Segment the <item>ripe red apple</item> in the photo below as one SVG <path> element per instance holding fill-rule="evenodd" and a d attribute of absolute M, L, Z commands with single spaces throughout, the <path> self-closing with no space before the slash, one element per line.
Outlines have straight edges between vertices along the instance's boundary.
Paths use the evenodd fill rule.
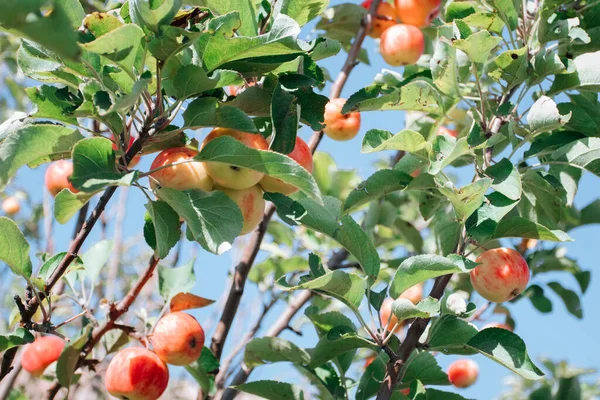
<path fill-rule="evenodd" d="M 247 189 L 257 184 L 263 177 L 263 173 L 246 168 L 240 167 L 225 163 L 215 162 L 206 162 L 206 169 L 208 173 L 218 185 L 232 189 Z M 207 136 L 202 144 L 202 147 L 214 139 L 225 136 L 230 136 L 251 148 L 261 150 L 268 150 L 269 144 L 260 134 L 252 134 L 225 128 L 216 128 Z"/>
<path fill-rule="evenodd" d="M 406 389 L 401 389 L 400 392 L 401 393 L 407 396 L 410 394 L 410 388 L 404 388 Z"/>
<path fill-rule="evenodd" d="M 71 192 L 76 193 L 78 192 L 72 185 L 68 178 L 73 174 L 73 166 L 72 162 L 65 160 L 59 160 L 50 164 L 46 170 L 45 175 L 45 186 L 50 193 L 54 198 L 61 190 L 68 188 Z"/>
<path fill-rule="evenodd" d="M 351 112 L 347 114 L 342 114 L 341 112 L 343 107 L 347 100 L 340 98 L 335 98 L 337 99 L 330 100 L 325 107 L 324 120 L 325 127 L 324 132 L 326 135 L 335 140 L 342 141 L 352 140 L 360 131 L 361 117 L 359 112 Z"/>
<path fill-rule="evenodd" d="M 456 138 L 458 137 L 458 132 L 455 130 L 448 128 L 444 126 L 440 126 L 438 130 L 437 135 L 445 135 L 450 136 Z"/>
<path fill-rule="evenodd" d="M 164 168 L 152 173 L 151 176 L 163 187 L 179 190 L 200 189 L 206 191 L 211 191 L 213 187 L 213 179 L 207 174 L 205 162 L 193 161 Z M 185 147 L 178 147 L 165 150 L 158 154 L 151 166 L 151 170 L 175 163 L 180 162 L 194 158 L 199 152 Z M 156 183 L 151 179 L 151 186 L 156 186 Z"/>
<path fill-rule="evenodd" d="M 398 16 L 402 23 L 419 27 L 425 27 L 430 25 L 431 21 L 439 15 L 441 3 L 441 0 L 395 0 L 395 8 Z"/>
<path fill-rule="evenodd" d="M 20 210 L 21 209 L 19 200 L 15 197 L 14 196 L 10 196 L 5 199 L 2 203 L 2 209 L 5 214 L 11 216 L 17 214 Z"/>
<path fill-rule="evenodd" d="M 141 155 L 137 154 L 133 158 L 128 165 L 129 168 L 134 168 L 139 162 L 141 158 Z M 129 151 L 132 145 L 135 141 L 135 139 L 131 136 L 130 135 L 129 143 L 127 149 L 124 151 Z M 113 146 L 112 147 L 114 151 L 118 150 L 118 148 L 117 144 L 113 142 Z"/>
<path fill-rule="evenodd" d="M 393 5 L 389 3 L 384 0 L 380 2 L 373 20 L 372 23 L 371 29 L 367 36 L 374 38 L 379 38 L 384 31 L 388 28 L 396 24 L 397 16 L 396 11 Z M 369 10 L 373 1 L 374 0 L 366 0 L 362 2 L 361 6 L 367 10 Z"/>
<path fill-rule="evenodd" d="M 418 284 L 409 288 L 403 292 L 400 296 L 400 298 L 408 299 L 409 300 L 414 304 L 416 304 L 422 300 L 423 294 L 423 286 L 422 284 Z"/>
<path fill-rule="evenodd" d="M 311 150 L 304 140 L 297 136 L 295 146 L 292 152 L 287 155 L 303 167 L 309 172 L 312 173 L 313 167 L 313 159 Z M 275 192 L 282 193 L 289 196 L 299 190 L 295 186 L 285 183 L 279 179 L 265 175 L 260 182 L 260 186 L 267 192 Z"/>
<path fill-rule="evenodd" d="M 365 359 L 364 366 L 365 369 L 371 364 L 375 361 L 376 357 L 375 355 L 371 355 Z"/>
<path fill-rule="evenodd" d="M 202 327 L 193 316 L 182 312 L 174 312 L 168 314 L 159 320 L 155 328 L 151 341 L 155 352 L 161 360 L 169 364 L 181 366 L 189 365 L 199 357 L 204 345 L 205 335 Z"/>
<path fill-rule="evenodd" d="M 233 200 L 237 205 L 242 213 L 244 222 L 240 235 L 244 235 L 253 231 L 260 223 L 263 217 L 265 209 L 265 201 L 263 197 L 263 193 L 259 186 L 256 185 L 249 188 L 240 190 L 231 189 L 218 187 L 217 189 L 221 190 Z"/>
<path fill-rule="evenodd" d="M 108 392 L 112 395 L 120 399 L 137 400 L 155 400 L 159 398 L 166 389 L 169 381 L 169 371 L 167 365 L 154 353 L 142 347 L 133 347 L 121 350 L 115 355 L 109 364 L 105 374 L 105 385 Z"/>
<path fill-rule="evenodd" d="M 493 328 L 499 328 L 507 330 L 513 332 L 513 327 L 505 323 L 495 322 L 491 322 L 482 327 L 482 329 Z"/>
<path fill-rule="evenodd" d="M 54 362 L 57 361 L 66 343 L 60 338 L 56 336 L 44 336 L 38 338 L 32 343 L 26 345 L 22 354 L 21 363 L 23 368 L 35 377 L 41 376 L 47 367 Z"/>
<path fill-rule="evenodd" d="M 235 86 L 237 85 L 232 85 L 228 86 L 229 92 L 231 96 L 236 96 L 242 92 L 249 87 L 255 86 L 257 82 L 253 81 L 249 81 L 246 85 Z"/>
<path fill-rule="evenodd" d="M 479 369 L 477 363 L 472 360 L 468 359 L 460 359 L 451 364 L 448 369 L 448 376 L 450 381 L 455 387 L 462 388 L 466 388 L 472 385 L 477 380 Z"/>
<path fill-rule="evenodd" d="M 477 258 L 476 262 L 480 264 L 471 271 L 470 275 L 472 284 L 474 288 L 481 296 L 490 301 L 495 302 L 502 302 L 511 300 L 520 294 L 527 286 L 530 276 L 530 271 L 526 262 L 519 252 L 513 249 L 505 248 L 498 248 L 489 250 L 483 253 Z"/>
<path fill-rule="evenodd" d="M 392 309 L 392 304 L 395 299 L 387 298 L 383 303 L 380 310 L 380 315 L 382 324 L 384 328 L 389 331 L 393 330 L 396 333 L 400 332 L 403 328 L 404 322 L 399 323 L 398 318 L 393 314 Z M 394 330 L 394 325 L 396 327 Z"/>
<path fill-rule="evenodd" d="M 419 59 L 423 53 L 425 44 L 423 35 L 419 28 L 409 25 L 401 24 L 397 24 L 387 29 L 382 35 L 380 43 L 380 52 L 385 61 L 392 66 L 399 66 L 415 64 Z"/>

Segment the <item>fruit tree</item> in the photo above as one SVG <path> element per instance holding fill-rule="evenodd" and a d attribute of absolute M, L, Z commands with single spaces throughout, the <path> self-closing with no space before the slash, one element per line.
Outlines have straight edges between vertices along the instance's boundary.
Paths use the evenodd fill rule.
<path fill-rule="evenodd" d="M 597 361 L 596 345 L 584 335 L 592 328 L 565 328 L 583 317 L 584 294 L 594 288 L 590 269 L 592 244 L 567 249 L 578 238 L 597 240 L 599 231 L 578 236 L 576 229 L 600 223 L 600 99 L 600 0 L 4 0 L 0 1 L 0 284 L 0 399 L 231 399 L 251 395 L 269 399 L 437 399 L 490 398 L 500 393 L 500 367 L 512 380 L 506 398 L 581 399 L 598 395 L 600 387 L 584 378 L 591 371 L 539 358 L 542 353 L 564 358 L 573 354 Z M 567 332 L 558 344 L 547 339 L 558 331 L 541 327 L 551 323 Z"/>

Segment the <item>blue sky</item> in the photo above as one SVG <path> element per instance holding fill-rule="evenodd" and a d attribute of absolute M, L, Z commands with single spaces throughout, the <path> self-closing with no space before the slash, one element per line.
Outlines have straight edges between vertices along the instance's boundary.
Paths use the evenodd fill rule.
<path fill-rule="evenodd" d="M 576 242 L 563 244 L 570 256 L 578 260 L 581 268 L 593 270 L 590 288 L 583 298 L 584 319 L 579 320 L 568 314 L 560 299 L 551 293 L 547 292 L 554 304 L 554 312 L 550 314 L 539 314 L 527 300 L 508 305 L 517 322 L 516 332 L 526 341 L 531 356 L 536 360 L 544 356 L 557 360 L 566 359 L 582 367 L 600 367 L 600 349 L 597 345 L 597 332 L 600 327 L 594 305 L 600 304 L 600 282 L 595 274 L 596 257 L 591 250 L 598 245 L 600 230 L 598 224 L 574 230 L 571 234 Z M 238 240 L 234 249 L 220 258 L 196 248 L 198 256 L 195 266 L 197 278 L 196 293 L 205 297 L 217 299 L 227 290 L 228 283 L 227 276 L 245 242 L 243 238 Z M 392 154 L 364 155 L 360 153 L 361 135 L 350 142 L 335 142 L 325 137 L 319 150 L 332 154 L 341 169 L 356 169 L 364 179 L 374 171 L 372 164 L 382 155 L 386 157 Z M 466 398 L 487 399 L 500 394 L 503 379 L 512 373 L 508 370 L 481 356 L 475 356 L 476 361 L 480 364 L 480 378 L 472 388 L 460 391 Z M 372 66 L 360 65 L 355 68 L 341 96 L 346 97 L 370 83 L 377 72 L 388 67 L 374 50 L 375 42 L 367 37 L 365 45 L 369 51 Z M 140 243 L 139 250 L 148 251 L 141 236 L 145 198 L 136 190 L 130 189 L 124 237 L 128 240 L 139 237 Z M 403 128 L 404 113 L 397 111 L 363 113 L 361 134 L 369 129 L 376 128 L 397 132 Z M 260 309 L 256 296 L 257 290 L 253 284 L 249 284 L 242 300 L 243 309 L 234 323 L 225 354 L 241 335 L 241 327 L 253 320 L 253 313 Z M 42 199 L 44 166 L 34 170 L 22 169 L 14 181 L 14 185 L 26 188 L 36 200 Z M 279 365 L 259 368 L 251 379 L 280 379 L 293 382 L 298 380 L 297 372 L 291 368 L 283 368 Z M 582 179 L 575 203 L 580 207 L 589 203 L 597 197 L 598 178 L 586 173 Z M 55 224 L 54 236 L 56 252 L 66 250 L 74 221 L 62 226 Z M 305 335 L 301 338 L 287 331 L 282 336 L 308 348 L 315 345 L 316 339 L 313 329 L 306 325 Z M 206 327 L 213 326 L 210 322 L 216 311 L 217 305 L 193 312 Z M 345 58 L 345 53 L 322 63 L 334 77 L 340 69 Z M 567 287 L 577 289 L 577 282 L 568 274 L 554 274 L 540 279 L 558 280 Z M 472 166 L 455 171 L 460 180 L 471 179 L 473 172 Z M 186 243 L 181 259 L 181 265 L 189 260 L 194 252 L 192 244 Z M 278 315 L 282 308 L 277 306 L 269 315 L 262 327 L 268 328 Z M 444 368 L 457 357 L 438 355 L 439 364 Z M 99 230 L 97 226 L 84 248 L 100 239 Z M 149 168 L 152 158 L 146 157 L 138 168 L 145 170 Z M 312 132 L 304 127 L 299 134 L 307 141 Z M 114 215 L 116 200 L 108 208 L 109 215 Z M 107 232 L 112 233 L 114 226 L 110 218 Z M 143 303 L 138 301 L 133 307 L 142 307 Z M 201 139 L 206 132 L 195 134 Z M 265 255 L 261 253 L 258 260 L 264 259 Z M 211 337 L 210 330 L 207 334 L 207 341 Z M 323 93 L 330 92 L 328 86 Z M 342 3 L 333 0 L 332 4 Z"/>

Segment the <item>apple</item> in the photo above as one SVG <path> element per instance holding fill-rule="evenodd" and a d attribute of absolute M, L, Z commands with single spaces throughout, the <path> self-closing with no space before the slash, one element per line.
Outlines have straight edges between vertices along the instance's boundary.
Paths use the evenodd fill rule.
<path fill-rule="evenodd" d="M 180 190 L 200 189 L 206 191 L 211 191 L 213 187 L 213 180 L 207 173 L 205 163 L 198 161 L 192 161 L 179 164 L 164 168 L 154 172 L 150 176 L 155 179 L 150 179 L 151 186 L 155 187 L 157 181 L 160 186 L 173 189 Z M 178 147 L 165 150 L 158 154 L 151 166 L 151 170 L 175 163 L 193 159 L 199 152 L 185 147 Z"/>
<path fill-rule="evenodd" d="M 167 365 L 154 353 L 144 348 L 138 347 L 134 347 L 121 350 L 113 357 L 107 368 L 105 375 L 105 383 L 106 389 L 111 395 L 120 399 L 137 400 L 155 400 L 159 398 L 166 389 L 169 381 L 169 371 Z"/>
<path fill-rule="evenodd" d="M 23 369 L 29 372 L 32 376 L 37 377 L 41 376 L 47 367 L 54 362 L 57 361 L 66 343 L 60 338 L 56 336 L 44 336 L 38 338 L 32 343 L 26 345 L 22 354 L 21 362 Z"/>
<path fill-rule="evenodd" d="M 439 15 L 441 4 L 441 0 L 395 0 L 395 8 L 398 16 L 402 23 L 418 27 L 425 27 L 430 25 L 431 21 Z"/>
<path fill-rule="evenodd" d="M 133 158 L 128 165 L 129 168 L 134 168 L 139 162 L 141 158 L 141 155 L 137 154 Z M 127 150 L 128 152 L 132 145 L 135 141 L 135 140 L 131 135 L 130 137 L 129 142 L 126 152 Z M 113 146 L 112 147 L 114 151 L 118 150 L 118 148 L 117 144 L 113 142 Z"/>
<path fill-rule="evenodd" d="M 455 130 L 442 126 L 438 129 L 437 135 L 445 135 L 450 136 L 456 138 L 458 137 L 458 132 Z"/>
<path fill-rule="evenodd" d="M 376 357 L 375 355 L 371 355 L 365 359 L 364 366 L 365 369 L 371 364 L 375 361 Z"/>
<path fill-rule="evenodd" d="M 257 185 L 256 185 L 249 188 L 240 190 L 218 187 L 216 188 L 222 191 L 236 203 L 243 215 L 243 226 L 240 235 L 244 235 L 253 231 L 261 222 L 265 211 L 265 202 L 261 188 Z"/>
<path fill-rule="evenodd" d="M 494 328 L 498 328 L 507 330 L 513 332 L 513 327 L 505 323 L 495 322 L 491 322 L 482 327 L 482 329 Z"/>
<path fill-rule="evenodd" d="M 422 33 L 419 28 L 409 25 L 401 24 L 397 24 L 387 29 L 382 35 L 380 43 L 380 52 L 385 61 L 392 66 L 401 66 L 415 64 L 424 52 L 425 41 Z"/>
<path fill-rule="evenodd" d="M 13 196 L 10 196 L 5 199 L 2 203 L 2 209 L 5 214 L 11 216 L 16 214 L 20 211 L 21 207 L 20 208 L 20 203 L 17 197 Z"/>
<path fill-rule="evenodd" d="M 409 300 L 414 304 L 416 304 L 422 300 L 423 294 L 423 288 L 422 284 L 418 284 L 409 288 L 403 292 L 400 296 L 400 298 L 408 299 Z"/>
<path fill-rule="evenodd" d="M 45 175 L 45 186 L 50 193 L 54 198 L 61 191 L 68 188 L 71 192 L 76 193 L 78 192 L 72 185 L 68 178 L 73 174 L 73 166 L 72 162 L 65 160 L 59 160 L 50 164 L 46 170 Z"/>
<path fill-rule="evenodd" d="M 367 36 L 374 38 L 380 38 L 381 34 L 388 28 L 396 23 L 397 17 L 396 11 L 393 5 L 385 1 L 381 1 L 376 11 L 376 14 L 373 19 L 371 29 Z M 366 0 L 360 5 L 368 11 L 370 8 L 373 0 Z"/>
<path fill-rule="evenodd" d="M 538 244 L 538 240 L 534 239 L 523 238 L 521 242 L 518 247 L 520 252 L 523 254 L 524 253 L 535 248 Z"/>
<path fill-rule="evenodd" d="M 410 388 L 404 388 L 406 389 L 401 389 L 400 392 L 401 393 L 407 396 L 410 394 Z"/>
<path fill-rule="evenodd" d="M 393 314 L 392 309 L 392 304 L 395 299 L 387 298 L 383 303 L 381 307 L 380 312 L 381 321 L 383 326 L 387 331 L 391 331 L 393 328 L 395 333 L 397 333 L 401 331 L 404 324 L 404 320 L 399 324 L 398 318 Z M 394 330 L 394 325 L 396 327 Z"/>
<path fill-rule="evenodd" d="M 360 131 L 361 117 L 359 112 L 351 112 L 347 114 L 342 114 L 342 109 L 347 100 L 340 98 L 329 100 L 325 107 L 324 120 L 325 127 L 323 130 L 326 135 L 335 140 L 340 141 L 345 141 L 350 140 L 356 136 Z"/>
<path fill-rule="evenodd" d="M 466 388 L 472 385 L 476 381 L 478 376 L 479 368 L 477 363 L 469 359 L 461 359 L 454 362 L 449 366 L 448 371 L 448 376 L 450 381 L 455 387 L 462 388 Z"/>
<path fill-rule="evenodd" d="M 228 86 L 230 96 L 236 96 L 240 94 L 242 92 L 249 87 L 255 86 L 257 82 L 253 81 L 250 81 L 252 82 L 249 82 L 245 85 L 235 86 L 237 85 L 232 85 Z"/>
<path fill-rule="evenodd" d="M 205 335 L 202 327 L 193 316 L 182 312 L 174 312 L 168 314 L 159 320 L 153 333 L 151 341 L 155 352 L 159 358 L 168 364 L 182 366 L 188 365 L 197 360 L 200 355 L 204 345 Z"/>
<path fill-rule="evenodd" d="M 206 169 L 208 173 L 218 185 L 232 189 L 247 189 L 257 184 L 263 177 L 263 173 L 246 168 L 240 167 L 225 163 L 215 162 L 206 162 Z M 207 136 L 202 144 L 202 147 L 214 139 L 225 136 L 230 136 L 251 148 L 261 150 L 268 150 L 269 146 L 268 142 L 259 134 L 252 134 L 225 128 L 216 128 Z"/>
<path fill-rule="evenodd" d="M 295 146 L 291 153 L 287 155 L 309 172 L 312 173 L 313 167 L 313 159 L 311 150 L 304 140 L 297 136 Z M 273 192 L 282 193 L 289 196 L 299 190 L 295 186 L 285 183 L 279 179 L 266 175 L 265 175 L 260 182 L 260 186 L 267 192 Z"/>
<path fill-rule="evenodd" d="M 471 282 L 474 288 L 481 296 L 490 301 L 495 302 L 501 302 L 508 301 L 518 296 L 527 286 L 530 276 L 530 271 L 526 261 L 519 252 L 513 249 L 505 248 L 495 248 L 487 251 L 481 254 L 475 261 L 480 264 L 470 272 L 470 276 Z"/>

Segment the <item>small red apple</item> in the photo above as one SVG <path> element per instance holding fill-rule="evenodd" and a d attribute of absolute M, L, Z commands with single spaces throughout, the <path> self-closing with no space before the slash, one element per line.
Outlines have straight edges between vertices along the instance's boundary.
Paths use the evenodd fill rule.
<path fill-rule="evenodd" d="M 264 174 L 260 172 L 246 168 L 240 167 L 225 163 L 215 162 L 206 162 L 206 169 L 208 173 L 218 185 L 232 189 L 247 189 L 257 184 L 263 178 Z M 254 149 L 261 150 L 268 150 L 269 144 L 260 134 L 254 134 L 238 131 L 232 129 L 216 128 L 207 136 L 202 144 L 202 148 L 211 141 L 219 137 L 228 136 L 232 137 L 247 146 Z"/>
<path fill-rule="evenodd" d="M 22 355 L 21 361 L 22 367 L 34 377 L 38 377 L 42 375 L 47 367 L 54 362 L 57 361 L 66 343 L 60 338 L 56 336 L 44 336 L 38 338 L 32 343 L 26 345 Z"/>
<path fill-rule="evenodd" d="M 347 100 L 341 98 L 337 98 L 329 101 L 325 106 L 324 121 L 325 126 L 324 133 L 331 138 L 338 141 L 345 141 L 350 140 L 356 136 L 360 131 L 361 117 L 359 112 L 351 112 L 347 114 L 342 114 L 341 112 Z"/>
<path fill-rule="evenodd" d="M 138 154 L 134 156 L 134 157 L 130 162 L 128 166 L 130 168 L 134 168 L 139 162 L 142 156 Z M 132 136 L 130 136 L 129 143 L 126 151 L 128 151 L 131 147 L 135 140 Z M 113 142 L 113 146 L 112 147 L 114 151 L 118 150 L 118 148 L 117 144 Z"/>
<path fill-rule="evenodd" d="M 376 357 L 375 355 L 371 355 L 365 359 L 364 366 L 365 369 L 371 364 L 375 361 Z"/>
<path fill-rule="evenodd" d="M 400 296 L 400 298 L 404 298 L 409 300 L 414 304 L 416 304 L 422 300 L 423 294 L 423 286 L 422 284 L 418 284 L 409 288 L 403 292 Z"/>
<path fill-rule="evenodd" d="M 425 44 L 423 35 L 419 28 L 410 25 L 400 24 L 396 24 L 385 31 L 381 37 L 380 48 L 380 52 L 385 61 L 392 66 L 399 66 L 415 64 L 419 59 L 423 53 Z"/>
<path fill-rule="evenodd" d="M 239 190 L 217 187 L 217 189 L 222 191 L 236 203 L 242 213 L 243 219 L 243 226 L 240 235 L 244 235 L 251 232 L 259 225 L 262 220 L 265 210 L 266 203 L 263 197 L 263 192 L 259 186 L 256 185 L 246 189 Z"/>
<path fill-rule="evenodd" d="M 431 21 L 439 15 L 441 3 L 441 0 L 395 0 L 395 6 L 397 14 L 402 23 L 419 27 L 425 27 L 430 25 Z"/>
<path fill-rule="evenodd" d="M 72 162 L 65 160 L 59 160 L 50 164 L 46 170 L 45 175 L 45 186 L 50 193 L 54 198 L 61 190 L 68 188 L 71 192 L 76 193 L 78 192 L 72 185 L 68 178 L 73 174 L 73 166 Z"/>
<path fill-rule="evenodd" d="M 399 323 L 398 318 L 393 314 L 392 309 L 392 304 L 395 300 L 391 298 L 387 298 L 383 303 L 380 310 L 380 315 L 382 324 L 384 328 L 389 331 L 393 330 L 396 333 L 400 332 L 403 328 L 404 322 Z"/>
<path fill-rule="evenodd" d="M 151 341 L 155 352 L 159 358 L 168 364 L 182 366 L 188 365 L 197 360 L 200 355 L 204 345 L 205 335 L 202 327 L 193 316 L 182 312 L 174 312 L 168 314 L 159 320 L 155 328 Z"/>
<path fill-rule="evenodd" d="M 448 128 L 444 126 L 440 126 L 438 130 L 437 135 L 445 135 L 450 136 L 456 138 L 458 137 L 458 132 L 455 130 Z"/>
<path fill-rule="evenodd" d="M 479 368 L 477 363 L 469 359 L 460 359 L 451 364 L 448 369 L 448 376 L 450 381 L 455 387 L 462 388 L 466 388 L 474 384 L 478 376 Z"/>
<path fill-rule="evenodd" d="M 481 296 L 490 301 L 495 302 L 501 302 L 508 301 L 518 296 L 527 286 L 530 276 L 530 271 L 526 261 L 519 252 L 513 249 L 505 248 L 497 248 L 486 251 L 477 258 L 476 262 L 480 264 L 471 271 L 470 275 L 472 284 L 474 288 Z"/>
<path fill-rule="evenodd" d="M 393 5 L 389 3 L 384 0 L 380 2 L 375 15 L 373 19 L 371 29 L 367 36 L 374 38 L 379 38 L 384 31 L 388 28 L 396 23 L 397 18 L 396 11 Z M 367 10 L 369 10 L 373 1 L 374 0 L 366 0 L 362 2 L 361 6 Z"/>
<path fill-rule="evenodd" d="M 3 212 L 7 215 L 12 216 L 18 213 L 19 212 L 21 208 L 19 200 L 15 197 L 14 196 L 10 196 L 5 199 L 2 203 L 2 208 Z"/>
<path fill-rule="evenodd" d="M 313 159 L 311 150 L 304 140 L 297 136 L 295 146 L 292 152 L 287 155 L 303 167 L 309 172 L 312 173 L 313 167 Z M 298 191 L 298 188 L 292 185 L 285 183 L 279 179 L 265 175 L 260 182 L 260 186 L 267 192 L 275 192 L 282 193 L 286 195 L 290 195 Z"/>
<path fill-rule="evenodd" d="M 134 347 L 121 350 L 115 355 L 109 364 L 105 374 L 105 385 L 108 392 L 112 395 L 120 399 L 135 400 L 155 400 L 159 398 L 166 389 L 169 381 L 169 371 L 167 365 L 154 353 L 144 348 L 138 347 Z"/>
<path fill-rule="evenodd" d="M 198 161 L 186 162 L 161 169 L 150 175 L 163 187 L 179 190 L 183 190 L 198 189 L 206 191 L 211 191 L 213 187 L 213 183 L 212 179 L 208 174 L 205 168 L 205 163 Z M 167 149 L 163 151 L 156 157 L 151 166 L 151 171 L 167 165 L 192 159 L 199 153 L 197 151 L 184 147 Z M 156 186 L 155 182 L 151 179 L 151 186 Z"/>

